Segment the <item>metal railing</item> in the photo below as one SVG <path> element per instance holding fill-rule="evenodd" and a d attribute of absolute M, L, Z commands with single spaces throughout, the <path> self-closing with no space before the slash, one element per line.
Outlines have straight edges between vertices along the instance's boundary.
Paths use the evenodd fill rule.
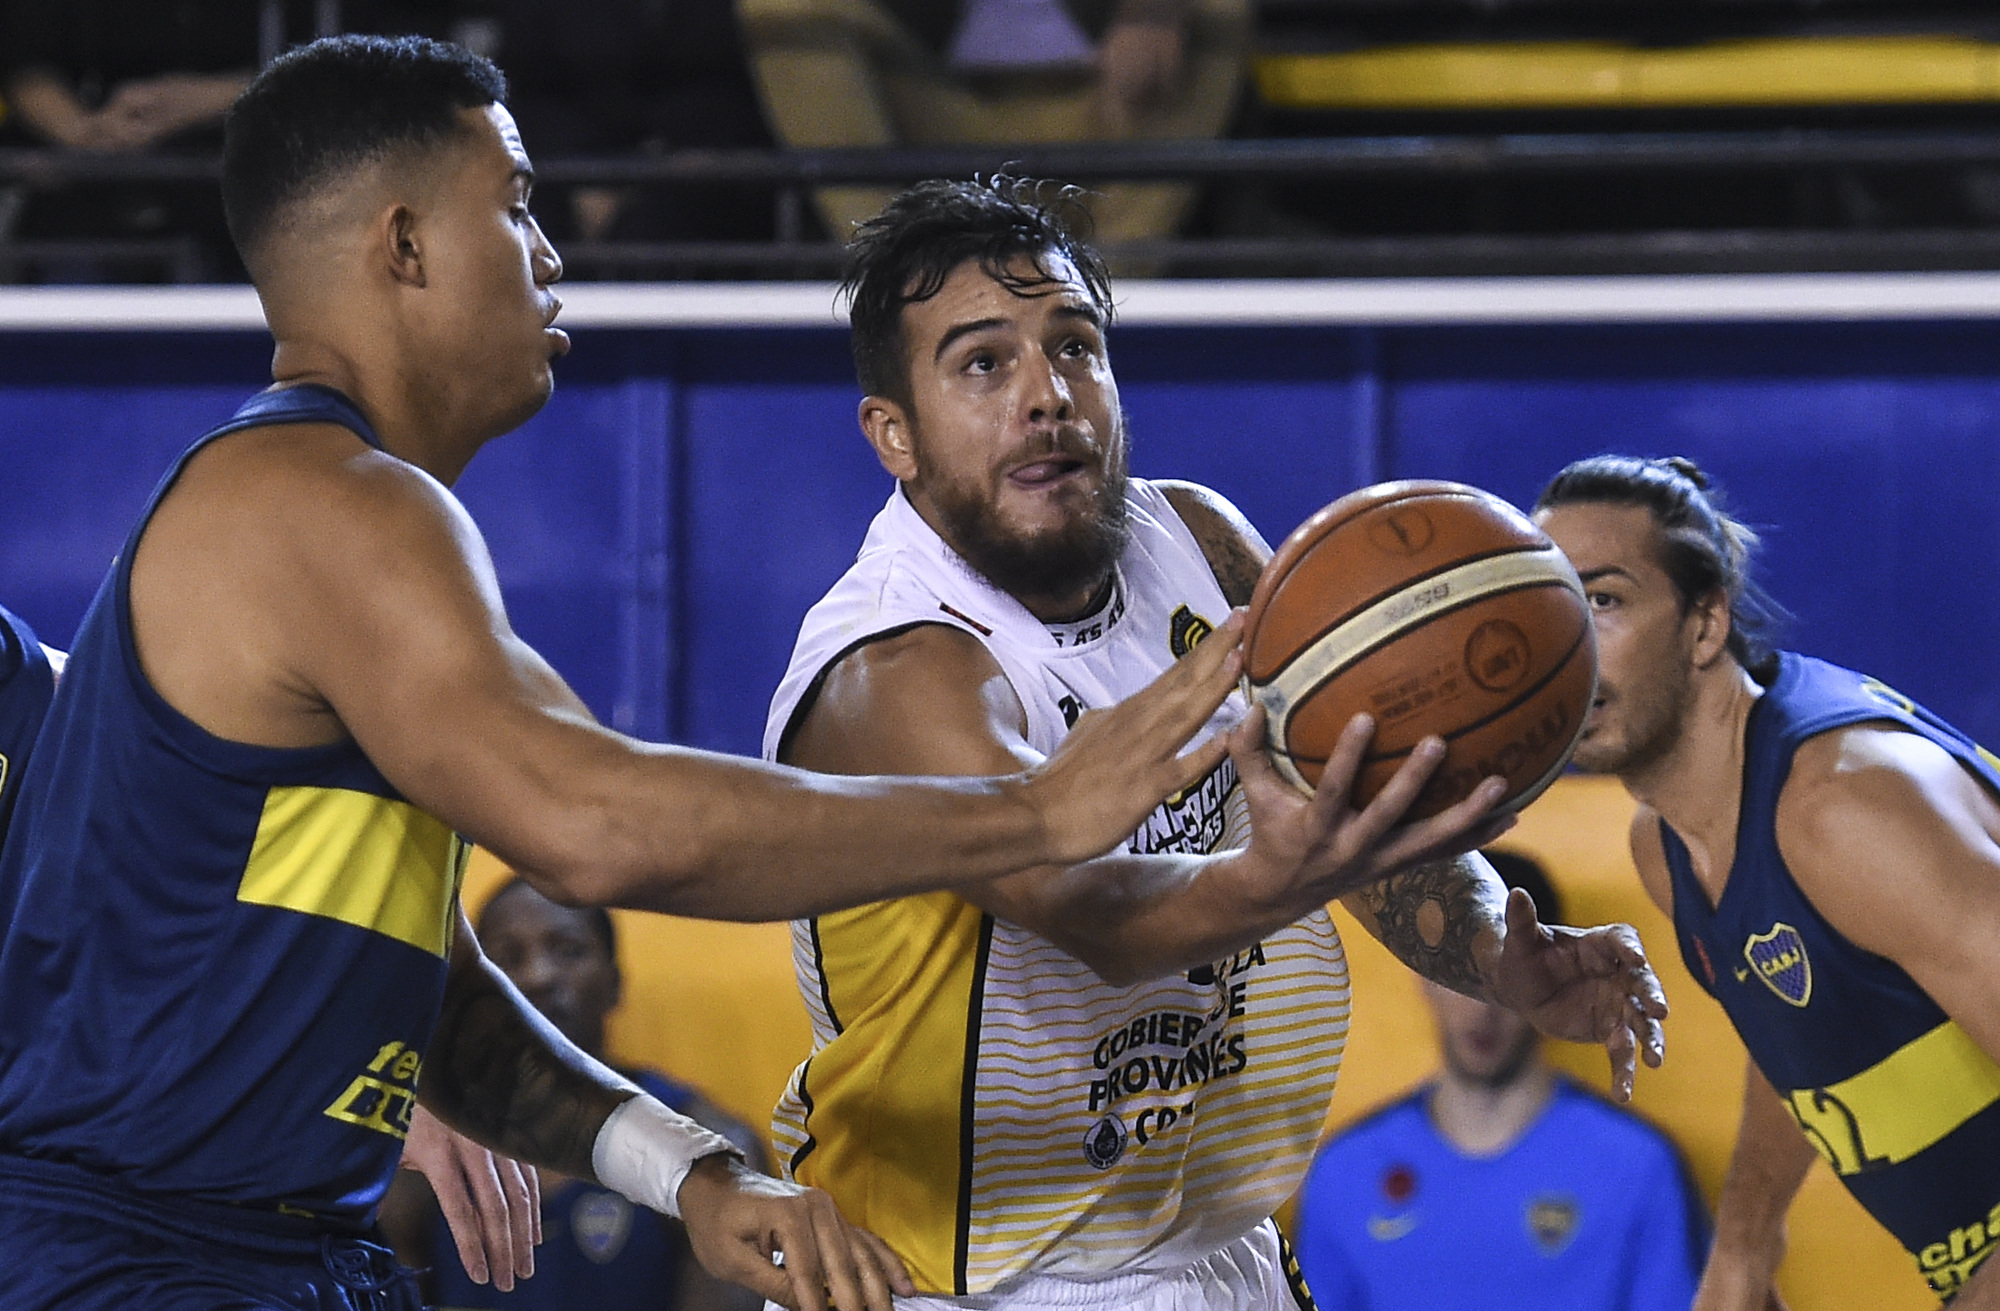
<path fill-rule="evenodd" d="M 774 241 L 570 241 L 562 249 L 574 274 L 822 276 L 838 267 L 839 246 L 812 234 L 806 211 L 813 188 L 838 185 L 898 185 L 928 177 L 1007 173 L 1092 184 L 1116 181 L 1183 181 L 1200 184 L 1364 184 L 1388 180 L 1475 184 L 1553 178 L 1602 178 L 1608 186 L 1642 176 L 1786 173 L 1801 175 L 1873 169 L 2000 170 L 2000 131 L 1811 129 L 1710 132 L 1541 133 L 865 149 L 681 151 L 660 154 L 546 159 L 537 165 L 544 183 L 674 188 L 732 183 L 771 190 Z M 2000 226 L 1802 228 L 1775 223 L 1767 227 L 1606 233 L 1244 236 L 1182 237 L 1111 245 L 1112 258 L 1172 270 L 1357 274 L 2000 267 Z M 212 157 L 0 149 L 0 276 L 86 254 L 89 243 L 19 241 L 14 220 L 35 195 L 85 183 L 149 183 L 167 187 L 214 186 L 220 162 Z M 191 266 L 183 241 L 168 237 L 157 243 L 108 243 L 107 258 L 157 258 L 164 278 L 179 279 Z"/>

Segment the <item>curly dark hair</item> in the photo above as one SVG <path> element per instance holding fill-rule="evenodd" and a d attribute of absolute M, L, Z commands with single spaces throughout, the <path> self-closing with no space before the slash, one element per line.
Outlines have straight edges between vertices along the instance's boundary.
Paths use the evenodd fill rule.
<path fill-rule="evenodd" d="M 971 181 L 928 180 L 895 197 L 877 216 L 859 225 L 848 246 L 842 288 L 850 304 L 851 342 L 858 381 L 865 392 L 909 405 L 910 391 L 902 313 L 905 306 L 934 298 L 955 269 L 970 259 L 1008 289 L 1024 293 L 1062 280 L 1050 268 L 1059 259 L 1075 267 L 1091 300 L 1108 324 L 1113 314 L 1108 273 L 1101 257 L 1088 245 L 1089 219 L 1079 188 L 1053 182 L 996 175 Z M 1031 264 L 1032 274 L 1017 270 L 1022 259 Z"/>

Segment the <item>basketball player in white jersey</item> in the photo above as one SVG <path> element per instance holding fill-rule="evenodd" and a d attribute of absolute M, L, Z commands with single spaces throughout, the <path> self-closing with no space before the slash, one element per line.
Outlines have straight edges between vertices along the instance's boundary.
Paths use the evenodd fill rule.
<path fill-rule="evenodd" d="M 1342 895 L 1373 932 L 1424 976 L 1522 1010 L 1548 1033 L 1607 1043 L 1624 1094 L 1639 1047 L 1657 1064 L 1664 1001 L 1631 929 L 1547 930 L 1467 850 L 1505 825 L 1489 818 L 1499 780 L 1433 820 L 1394 827 L 1443 751 L 1430 740 L 1366 811 L 1350 811 L 1345 796 L 1372 728 L 1351 724 L 1310 802 L 1279 780 L 1257 746 L 1261 725 L 1232 697 L 1208 728 L 1233 735 L 1233 757 L 1154 813 L 1120 853 L 1074 867 L 1037 869 L 954 893 L 902 898 L 796 923 L 797 963 L 817 1042 L 777 1110 L 774 1134 L 787 1166 L 896 1248 L 921 1292 L 912 1307 L 1276 1308 L 1310 1304 L 1269 1217 L 1303 1177 L 1333 1089 L 1349 1016 L 1346 963 L 1326 902 Z M 1104 343 L 1111 302 L 1102 264 L 1038 203 L 1035 187 L 927 182 L 898 198 L 855 239 L 849 275 L 863 432 L 897 484 L 849 572 L 808 616 L 767 725 L 767 755 L 820 771 L 986 774 L 1015 770 L 1051 751 L 1080 713 L 1116 701 L 1186 651 L 1246 599 L 1269 549 L 1225 500 L 1197 486 L 1127 479 L 1123 421 Z"/>

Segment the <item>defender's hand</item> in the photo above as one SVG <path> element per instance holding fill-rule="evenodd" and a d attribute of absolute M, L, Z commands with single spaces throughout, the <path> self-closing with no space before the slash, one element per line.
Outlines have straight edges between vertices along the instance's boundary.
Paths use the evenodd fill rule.
<path fill-rule="evenodd" d="M 426 1176 L 455 1242 L 464 1271 L 477 1284 L 489 1283 L 504 1293 L 534 1273 L 533 1247 L 542 1241 L 539 1182 L 536 1168 L 494 1153 L 447 1127 L 420 1104 L 414 1112 L 400 1165 Z"/>
<path fill-rule="evenodd" d="M 1512 825 L 1514 818 L 1489 815 L 1505 788 L 1504 780 L 1487 779 L 1459 804 L 1417 823 L 1396 827 L 1446 753 L 1442 741 L 1425 739 L 1363 810 L 1353 810 L 1350 797 L 1375 726 L 1367 716 L 1358 714 L 1343 730 L 1310 799 L 1278 774 L 1265 751 L 1264 712 L 1256 706 L 1231 736 L 1230 750 L 1243 784 L 1251 818 L 1251 843 L 1237 863 L 1246 895 L 1299 914 L 1416 864 L 1448 859 L 1489 842 Z"/>
<path fill-rule="evenodd" d="M 1632 926 L 1617 924 L 1588 929 L 1540 925 L 1531 897 L 1521 889 L 1512 890 L 1507 905 L 1507 931 L 1493 975 L 1493 999 L 1527 1017 L 1541 1032 L 1564 1040 L 1603 1043 L 1611 1060 L 1614 1096 L 1621 1102 L 1630 1100 L 1636 1068 L 1635 1053 L 1642 1052 L 1647 1065 L 1658 1068 L 1664 1056 L 1661 1022 L 1669 1012 L 1663 992 Z"/>
<path fill-rule="evenodd" d="M 846 1223 L 828 1194 L 757 1173 L 732 1156 L 711 1156 L 696 1163 L 679 1189 L 678 1203 L 694 1254 L 708 1273 L 744 1286 L 795 1311 L 828 1311 L 829 1299 L 843 1311 L 892 1311 L 891 1295 L 914 1296 L 916 1291 L 901 1261 L 876 1235 Z M 783 1253 L 783 1266 L 773 1264 L 774 1253 Z"/>
<path fill-rule="evenodd" d="M 1220 763 L 1228 744 L 1221 734 L 1183 756 L 1179 750 L 1209 719 L 1234 688 L 1240 662 L 1241 612 L 1236 613 L 1147 687 L 1112 708 L 1085 712 L 1049 759 L 1028 773 L 1026 790 L 1042 817 L 1049 850 L 1043 863 L 1068 866 L 1099 856 L 1132 834 L 1162 799 L 1199 781 Z"/>

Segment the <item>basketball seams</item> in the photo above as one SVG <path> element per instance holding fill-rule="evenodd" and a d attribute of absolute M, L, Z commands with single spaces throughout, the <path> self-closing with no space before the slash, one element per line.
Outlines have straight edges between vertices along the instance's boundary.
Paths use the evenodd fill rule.
<path fill-rule="evenodd" d="M 1473 571 L 1510 557 L 1523 557 L 1523 563 L 1550 567 L 1522 577 L 1498 580 L 1484 586 L 1473 580 L 1463 594 L 1451 597 L 1439 606 L 1414 610 L 1329 662 L 1313 661 L 1312 671 L 1301 678 L 1288 677 L 1320 650 L 1340 624 L 1300 650 L 1267 679 L 1249 684 L 1270 718 L 1274 741 L 1280 741 L 1295 708 L 1335 678 L 1376 651 L 1415 630 L 1481 601 L 1540 587 L 1559 587 L 1582 599 L 1581 587 L 1558 548 L 1551 546 L 1489 553 L 1432 573 L 1392 591 L 1353 615 L 1348 624 L 1357 624 L 1410 591 L 1446 575 L 1461 571 Z"/>
<path fill-rule="evenodd" d="M 1479 719 L 1460 726 L 1447 733 L 1436 734 L 1448 743 L 1485 728 L 1531 699 L 1568 670 L 1571 661 L 1591 634 L 1587 622 L 1572 644 L 1544 675 L 1522 691 L 1520 695 L 1504 706 Z M 1407 758 L 1412 748 L 1364 756 L 1360 764 L 1364 767 Z M 1289 760 L 1324 766 L 1325 758 L 1292 753 L 1273 743 L 1268 749 L 1275 756 L 1280 755 Z M 1517 587 L 1508 591 L 1525 590 Z M 1506 595 L 1502 592 L 1487 595 Z"/>
<path fill-rule="evenodd" d="M 1530 542 L 1463 555 L 1422 573 L 1407 576 L 1391 586 L 1361 601 L 1297 645 L 1297 649 L 1276 666 L 1262 681 L 1268 684 L 1282 677 L 1287 670 L 1307 653 L 1339 629 L 1399 595 L 1455 570 L 1510 555 L 1525 554 L 1543 554 L 1551 549 L 1548 542 Z M 1295 570 L 1289 569 L 1272 588 L 1273 599 L 1290 579 Z M 1245 663 L 1246 669 L 1254 659 L 1254 654 L 1246 652 Z"/>

